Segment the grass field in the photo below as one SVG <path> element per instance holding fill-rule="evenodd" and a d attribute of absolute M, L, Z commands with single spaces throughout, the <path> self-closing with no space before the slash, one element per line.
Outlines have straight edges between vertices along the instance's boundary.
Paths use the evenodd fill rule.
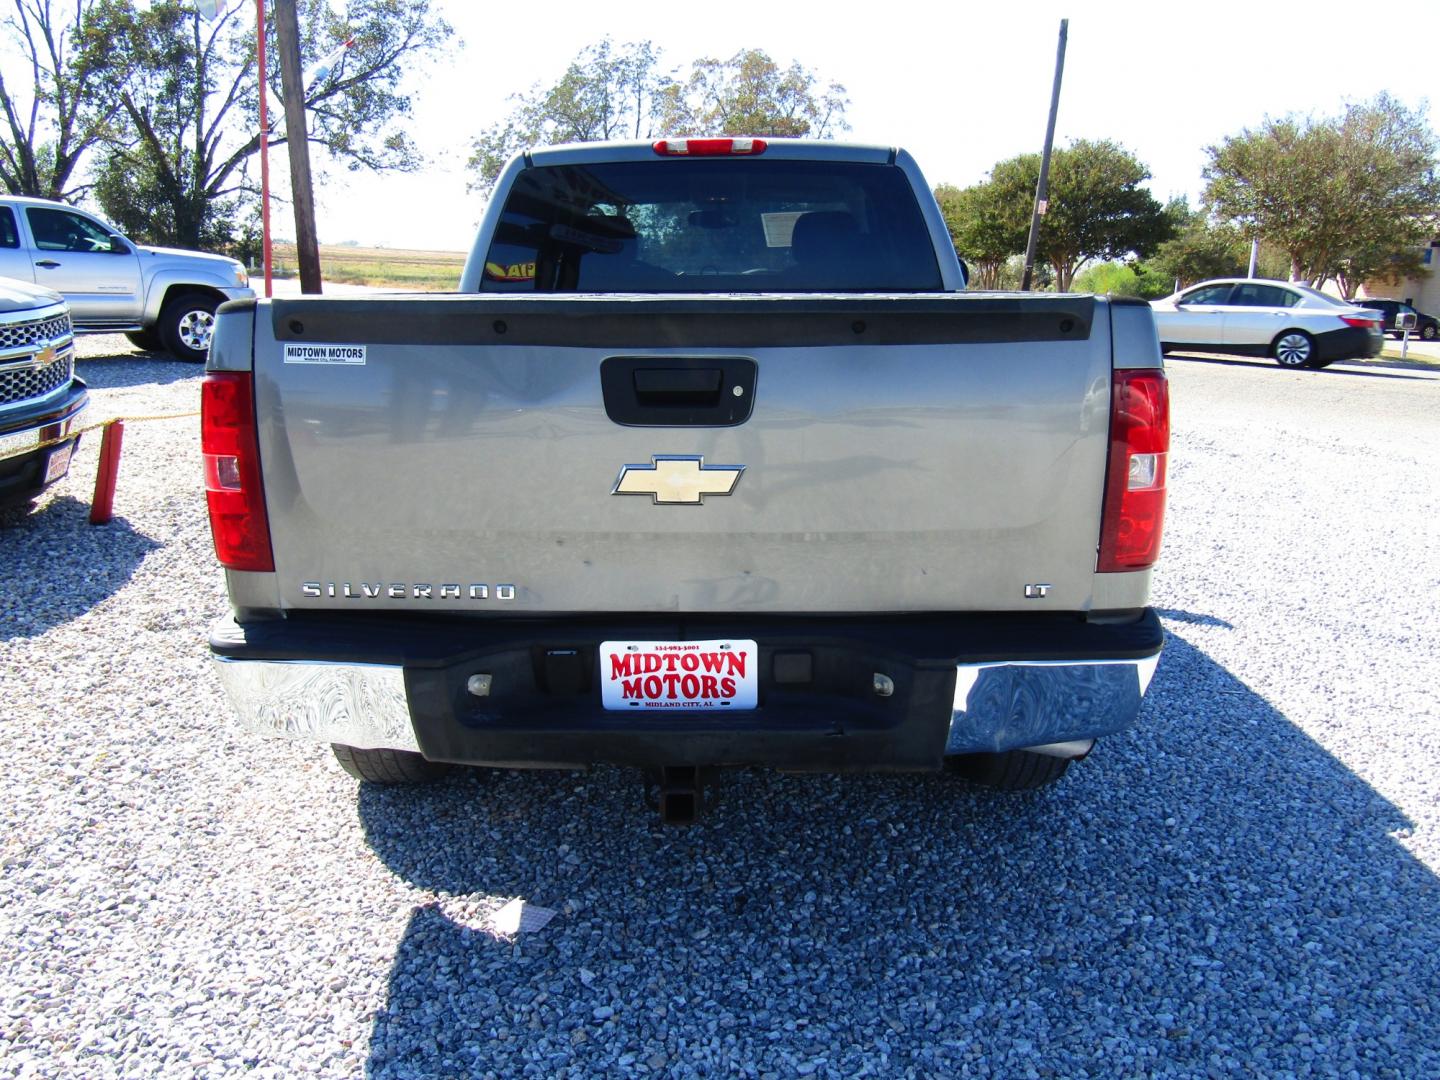
<path fill-rule="evenodd" d="M 463 252 L 407 250 L 403 249 L 358 247 L 345 245 L 320 245 L 320 256 L 323 277 L 325 281 L 416 291 L 453 291 L 457 286 L 466 256 Z M 291 244 L 275 244 L 273 257 L 276 276 L 288 276 L 298 273 L 295 246 Z"/>

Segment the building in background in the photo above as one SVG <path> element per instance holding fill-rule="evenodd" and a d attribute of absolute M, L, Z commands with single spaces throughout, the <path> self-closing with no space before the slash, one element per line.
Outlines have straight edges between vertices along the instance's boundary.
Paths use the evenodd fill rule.
<path fill-rule="evenodd" d="M 1425 270 L 1418 276 L 1403 278 L 1395 282 L 1376 281 L 1363 283 L 1357 291 L 1357 298 L 1377 298 L 1401 300 L 1419 311 L 1430 313 L 1440 312 L 1440 277 L 1435 271 L 1440 268 L 1440 239 L 1432 241 L 1422 254 Z"/>

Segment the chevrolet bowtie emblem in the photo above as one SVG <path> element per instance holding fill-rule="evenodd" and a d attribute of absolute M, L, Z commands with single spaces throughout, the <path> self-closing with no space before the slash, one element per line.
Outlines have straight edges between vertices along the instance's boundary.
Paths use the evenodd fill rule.
<path fill-rule="evenodd" d="M 731 495 L 745 467 L 737 465 L 705 465 L 703 456 L 654 455 L 650 465 L 633 464 L 622 467 L 611 494 L 628 495 L 651 495 L 654 504 L 702 505 L 706 495 Z"/>
<path fill-rule="evenodd" d="M 12 372 L 45 367 L 55 360 L 57 352 L 53 345 L 44 347 L 32 355 L 24 356 L 0 363 L 0 372 Z"/>

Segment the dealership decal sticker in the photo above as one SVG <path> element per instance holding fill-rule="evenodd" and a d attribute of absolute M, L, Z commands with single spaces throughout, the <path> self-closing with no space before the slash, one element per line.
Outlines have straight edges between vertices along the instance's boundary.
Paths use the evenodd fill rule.
<path fill-rule="evenodd" d="M 284 347 L 284 364 L 365 365 L 367 357 L 367 346 L 348 344 L 302 344 L 286 343 Z"/>

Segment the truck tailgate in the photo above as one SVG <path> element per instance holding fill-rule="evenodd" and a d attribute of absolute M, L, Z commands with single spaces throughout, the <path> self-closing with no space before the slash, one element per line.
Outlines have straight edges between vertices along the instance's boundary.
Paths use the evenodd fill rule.
<path fill-rule="evenodd" d="M 1084 610 L 1091 601 L 1107 450 L 1112 341 L 1104 302 L 1084 297 L 958 295 L 915 296 L 477 297 L 279 300 L 255 306 L 255 387 L 263 478 L 281 601 L 286 608 L 500 612 L 804 612 Z M 729 426 L 682 422 L 637 426 L 607 406 L 600 370 L 613 357 L 647 366 L 729 371 L 728 362 L 754 363 L 749 418 Z M 647 472 L 666 456 L 703 458 L 704 466 L 744 466 L 732 489 L 686 505 L 612 494 L 623 466 L 642 466 L 627 484 L 645 489 Z M 1044 597 L 1025 599 L 1026 585 L 1049 584 Z"/>

